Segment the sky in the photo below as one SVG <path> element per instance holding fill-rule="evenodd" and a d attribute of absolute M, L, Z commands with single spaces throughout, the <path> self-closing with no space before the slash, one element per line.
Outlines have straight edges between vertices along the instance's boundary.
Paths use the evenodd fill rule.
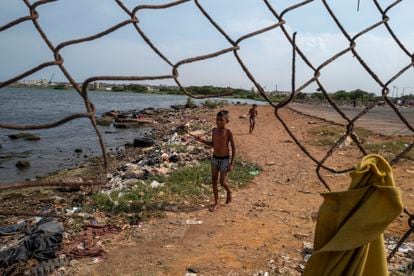
<path fill-rule="evenodd" d="M 138 76 L 171 75 L 171 66 L 161 59 L 143 40 L 132 25 L 127 25 L 106 36 L 96 40 L 66 47 L 61 52 L 65 66 L 78 83 L 90 77 L 103 75 Z M 227 40 L 217 31 L 201 13 L 193 0 L 168 9 L 138 11 L 139 26 L 164 55 L 175 64 L 184 59 L 207 54 L 231 47 Z M 55 47 L 65 41 L 93 35 L 129 18 L 114 0 L 59 0 L 38 7 L 39 23 Z M 287 91 L 291 89 L 291 71 L 292 47 L 280 29 L 278 28 L 240 42 L 238 53 L 255 78 L 267 91 L 278 90 Z M 297 44 L 315 67 L 337 53 L 347 48 L 349 43 L 329 15 L 321 0 L 315 0 L 305 6 L 285 14 L 286 28 L 289 33 L 297 32 Z M 45 62 L 53 60 L 53 56 L 30 20 L 0 32 L 0 83 Z M 275 24 L 277 20 L 261 0 L 199 0 L 200 4 L 233 40 L 253 31 Z M 233 53 L 229 52 L 216 58 L 179 66 L 179 80 L 184 85 L 209 85 L 250 89 L 254 85 L 242 70 Z M 404 67 L 410 64 L 410 58 L 399 48 L 383 25 L 356 39 L 356 49 L 363 59 L 383 82 L 387 82 Z M 363 89 L 380 95 L 381 88 L 349 52 L 322 69 L 320 80 L 328 91 Z M 372 0 L 360 0 L 360 6 L 357 12 L 358 0 L 326 0 L 349 34 L 353 36 L 382 18 Z M 413 18 L 410 13 L 414 10 L 414 1 L 405 0 L 389 11 L 389 25 L 412 54 L 414 43 Z M 0 0 L 0 27 L 30 12 L 21 0 Z M 414 94 L 413 68 L 409 68 L 401 77 L 389 84 L 390 90 Z M 313 76 L 313 71 L 297 55 L 296 70 L 296 88 L 305 83 Z M 25 79 L 51 78 L 55 81 L 67 81 L 56 65 L 43 69 Z M 172 1 L 142 0 L 122 0 L 130 10 L 141 4 L 164 4 Z M 302 1 L 268 0 L 279 14 L 285 9 Z M 172 80 L 142 82 L 142 83 L 176 85 Z M 393 2 L 389 0 L 377 0 L 383 8 Z M 314 92 L 317 86 L 313 84 L 304 89 L 305 92 Z"/>

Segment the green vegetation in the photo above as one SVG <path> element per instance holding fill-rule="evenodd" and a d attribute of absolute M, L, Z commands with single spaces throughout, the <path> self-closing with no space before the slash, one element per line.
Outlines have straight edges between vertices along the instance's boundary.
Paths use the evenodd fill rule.
<path fill-rule="evenodd" d="M 66 86 L 68 85 L 62 84 L 55 84 L 57 85 L 53 86 L 53 89 L 58 90 L 67 90 L 70 89 Z"/>
<path fill-rule="evenodd" d="M 193 204 L 198 204 L 212 197 L 211 176 L 210 160 L 205 160 L 195 167 L 187 166 L 179 169 L 168 176 L 155 176 L 150 179 L 143 181 L 138 181 L 134 187 L 129 190 L 112 192 L 109 196 L 102 193 L 95 194 L 92 199 L 94 203 L 99 209 L 115 213 L 119 213 L 123 212 L 130 213 L 134 213 L 139 212 L 142 217 L 145 217 L 157 214 L 167 206 Z M 233 189 L 246 186 L 255 176 L 261 172 L 261 168 L 253 164 L 243 161 L 238 160 L 234 169 L 229 175 L 229 183 Z M 153 188 L 149 185 L 154 180 L 165 185 L 161 187 Z"/>
<path fill-rule="evenodd" d="M 410 95 L 405 95 L 400 98 L 404 101 L 409 100 L 414 100 L 414 95 L 412 94 L 408 94 Z"/>
<path fill-rule="evenodd" d="M 149 90 L 147 86 L 134 84 L 130 84 L 126 85 L 120 85 L 112 86 L 112 91 L 115 92 L 130 92 L 141 93 L 145 93 L 149 92 Z"/>
<path fill-rule="evenodd" d="M 253 88 L 250 90 L 238 88 L 210 86 L 212 85 L 206 85 L 204 86 L 191 86 L 185 87 L 185 90 L 193 95 L 204 96 L 210 96 L 227 95 L 219 97 L 226 98 L 232 98 L 249 99 L 263 101 L 265 100 L 260 93 L 256 93 Z M 354 102 L 360 104 L 365 104 L 369 102 L 378 101 L 382 98 L 375 95 L 377 94 L 358 89 L 350 91 L 341 90 L 334 92 L 327 92 L 331 99 L 340 104 L 350 104 Z M 157 86 L 134 84 L 119 84 L 111 87 L 113 92 L 153 93 L 158 94 L 182 95 L 183 93 L 178 86 Z M 300 92 L 295 96 L 294 101 L 303 102 L 325 102 L 327 101 L 322 92 L 306 93 Z M 286 95 L 282 95 L 272 92 L 265 95 L 273 102 L 279 102 L 286 98 Z M 410 100 L 414 99 L 414 95 L 408 95 L 402 97 L 403 100 Z M 55 87 L 55 89 L 65 89 L 64 84 Z M 95 90 L 92 86 L 90 90 Z M 192 102 L 187 101 L 190 105 Z"/>
<path fill-rule="evenodd" d="M 192 108 L 197 107 L 196 103 L 194 101 L 191 97 L 188 97 L 185 105 L 186 108 Z"/>
<path fill-rule="evenodd" d="M 309 132 L 312 138 L 311 144 L 319 146 L 332 146 L 344 135 L 346 131 L 345 127 L 337 125 L 323 125 L 316 127 L 312 128 Z M 372 132 L 362 128 L 355 128 L 354 132 L 362 144 L 367 141 L 368 137 L 374 135 Z"/>
<path fill-rule="evenodd" d="M 125 90 L 128 91 L 132 91 L 138 93 L 145 93 L 149 91 L 147 87 L 148 86 L 140 85 L 130 84 L 126 86 L 125 85 Z"/>
<path fill-rule="evenodd" d="M 394 141 L 383 142 L 375 143 L 366 143 L 364 146 L 366 150 L 370 153 L 375 153 L 383 155 L 386 159 L 391 159 L 406 149 L 409 145 L 409 143 L 401 140 L 396 140 Z M 404 157 L 406 159 L 410 160 L 414 160 L 414 153 L 411 149 L 411 151 L 407 153 Z"/>
<path fill-rule="evenodd" d="M 333 93 L 328 93 L 329 97 L 334 101 L 340 104 L 345 104 L 343 103 L 349 104 L 355 101 L 359 103 L 365 104 L 369 102 L 378 101 L 380 97 L 376 96 L 376 94 L 361 90 L 362 89 L 358 89 L 350 91 L 340 90 Z M 327 101 L 323 93 L 319 92 L 313 93 L 299 93 L 295 98 L 295 100 L 304 101 L 309 101 L 313 102 L 315 101 L 319 102 L 323 102 Z"/>
<path fill-rule="evenodd" d="M 379 154 L 390 160 L 405 150 L 409 146 L 411 137 L 380 137 L 372 132 L 362 128 L 356 128 L 355 132 L 362 145 L 368 153 L 374 153 Z M 345 128 L 337 125 L 324 125 L 313 128 L 308 132 L 310 135 L 310 144 L 317 146 L 333 146 L 345 132 Z M 410 160 L 414 160 L 414 153 L 411 149 L 403 158 Z"/>
<path fill-rule="evenodd" d="M 201 104 L 204 106 L 208 108 L 213 109 L 215 108 L 225 106 L 223 105 L 227 104 L 227 101 L 219 100 L 213 100 L 209 99 L 205 101 Z"/>
<path fill-rule="evenodd" d="M 370 93 L 359 89 L 348 92 L 343 90 L 341 90 L 336 92 L 332 94 L 332 99 L 338 102 L 350 102 L 355 100 L 364 103 L 375 100 L 377 97 L 375 93 Z"/>
<path fill-rule="evenodd" d="M 262 96 L 250 90 L 233 88 L 228 87 L 204 86 L 188 86 L 190 87 L 185 87 L 186 91 L 194 95 L 205 96 L 228 95 L 226 96 L 221 96 L 224 98 L 238 98 L 242 99 L 265 100 Z M 142 85 L 118 85 L 112 87 L 112 91 L 117 92 L 125 92 L 148 93 L 166 94 L 175 95 L 182 95 L 183 93 L 178 86 L 176 87 L 171 86 L 169 87 L 154 87 L 153 89 L 149 89 L 149 87 Z M 278 102 L 284 98 L 284 96 L 274 95 L 269 94 L 268 96 L 273 102 Z"/>
<path fill-rule="evenodd" d="M 324 126 L 316 127 L 311 129 L 309 132 L 312 136 L 312 145 L 323 146 L 332 146 L 343 134 L 345 130 L 343 127 L 335 125 L 326 125 Z M 316 136 L 316 138 L 313 137 L 314 136 Z"/>

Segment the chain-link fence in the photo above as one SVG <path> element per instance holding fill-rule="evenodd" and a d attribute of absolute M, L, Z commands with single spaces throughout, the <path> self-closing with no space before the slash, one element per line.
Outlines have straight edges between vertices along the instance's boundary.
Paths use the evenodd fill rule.
<path fill-rule="evenodd" d="M 233 54 L 235 59 L 247 77 L 253 84 L 262 97 L 274 108 L 274 114 L 290 136 L 304 153 L 316 164 L 316 172 L 321 182 L 328 191 L 332 190 L 320 172 L 324 170 L 334 173 L 342 173 L 352 171 L 352 167 L 345 169 L 339 169 L 326 165 L 327 161 L 347 137 L 351 137 L 361 153 L 366 156 L 367 151 L 354 131 L 356 122 L 376 106 L 377 102 L 372 102 L 353 118 L 345 114 L 339 105 L 332 100 L 321 78 L 321 70 L 333 63 L 346 54 L 351 53 L 361 66 L 381 89 L 382 95 L 381 99 L 391 108 L 406 127 L 414 133 L 414 128 L 401 113 L 389 96 L 390 86 L 406 72 L 414 66 L 414 56 L 399 38 L 389 24 L 390 19 L 388 12 L 404 1 L 398 0 L 383 8 L 377 0 L 371 0 L 381 16 L 381 20 L 367 27 L 355 35 L 351 35 L 342 24 L 327 0 L 321 0 L 325 11 L 331 18 L 339 31 L 350 45 L 346 47 L 319 64 L 313 64 L 305 53 L 295 42 L 295 34 L 291 35 L 286 26 L 287 22 L 286 15 L 299 10 L 315 0 L 309 0 L 297 3 L 279 12 L 268 0 L 262 0 L 264 6 L 273 14 L 274 22 L 268 26 L 233 39 L 207 11 L 200 0 L 181 0 L 159 5 L 139 5 L 130 10 L 121 0 L 114 0 L 120 9 L 124 12 L 127 19 L 107 29 L 93 35 L 64 42 L 54 45 L 38 21 L 40 15 L 37 10 L 39 6 L 51 3 L 58 0 L 44 0 L 31 3 L 27 0 L 23 0 L 29 11 L 29 15 L 18 18 L 5 25 L 0 26 L 0 33 L 27 21 L 31 21 L 45 43 L 50 50 L 52 59 L 12 78 L 0 83 L 0 89 L 25 78 L 47 67 L 57 66 L 82 99 L 85 105 L 86 112 L 71 115 L 55 122 L 41 125 L 18 125 L 0 122 L 0 128 L 23 130 L 28 130 L 52 128 L 78 118 L 89 118 L 92 126 L 99 138 L 105 169 L 107 164 L 104 144 L 95 120 L 95 108 L 88 95 L 88 88 L 91 83 L 99 81 L 138 81 L 161 80 L 173 80 L 184 94 L 196 98 L 219 97 L 225 94 L 204 96 L 192 94 L 181 84 L 179 74 L 181 66 L 192 63 L 215 58 L 227 54 Z M 60 53 L 64 48 L 101 38 L 119 30 L 128 25 L 132 26 L 145 42 L 160 59 L 170 66 L 171 74 L 154 76 L 92 76 L 88 78 L 80 86 L 75 80 L 72 73 L 65 67 L 65 62 Z M 140 13 L 145 10 L 167 9 L 184 4 L 191 1 L 212 26 L 228 43 L 228 47 L 212 53 L 186 58 L 174 63 L 161 51 L 140 26 Z M 295 135 L 291 130 L 279 111 L 288 107 L 297 94 L 311 85 L 316 85 L 331 106 L 346 122 L 346 131 L 326 153 L 322 159 L 315 157 Z M 254 37 L 275 29 L 280 29 L 284 37 L 292 45 L 291 81 L 291 94 L 279 102 L 273 102 L 240 55 L 241 43 Z M 365 60 L 356 47 L 359 39 L 380 26 L 384 26 L 389 34 L 401 51 L 407 58 L 407 63 L 388 79 L 381 79 Z M 296 61 L 297 55 L 313 73 L 313 77 L 298 85 L 296 83 Z M 34 182 L 0 187 L 0 190 L 21 188 L 30 186 L 81 185 L 86 183 L 42 183 Z M 409 229 L 401 239 L 396 248 L 391 252 L 390 258 L 414 230 L 412 222 L 413 216 L 406 208 L 404 212 L 409 216 Z M 390 161 L 391 165 L 397 164 L 414 146 L 414 141 L 410 144 Z M 0 215 L 9 215 L 8 211 L 1 211 Z"/>

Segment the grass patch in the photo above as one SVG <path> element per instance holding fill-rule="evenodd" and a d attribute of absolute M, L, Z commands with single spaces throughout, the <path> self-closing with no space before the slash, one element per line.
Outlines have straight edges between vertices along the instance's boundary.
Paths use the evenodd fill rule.
<path fill-rule="evenodd" d="M 355 128 L 355 132 L 361 143 L 368 153 L 373 153 L 381 155 L 390 160 L 403 151 L 408 147 L 410 143 L 409 138 L 385 137 L 380 136 L 371 131 L 361 128 Z M 318 146 L 333 146 L 344 133 L 345 129 L 343 127 L 336 125 L 324 125 L 322 126 L 314 127 L 308 132 L 311 136 L 310 144 Z M 414 160 L 414 152 L 410 150 L 403 158 L 410 160 Z"/>
<path fill-rule="evenodd" d="M 321 126 L 315 127 L 308 131 L 311 136 L 312 141 L 310 143 L 317 146 L 332 146 L 345 134 L 346 130 L 343 126 L 335 125 L 325 125 Z M 354 129 L 354 132 L 360 141 L 361 143 L 365 143 L 369 137 L 376 135 L 372 132 L 362 128 L 358 127 Z"/>
<path fill-rule="evenodd" d="M 409 146 L 409 142 L 407 142 L 400 140 L 397 140 L 393 141 L 374 143 L 366 143 L 364 146 L 366 150 L 370 153 L 376 153 L 381 155 L 388 159 L 391 159 L 403 151 Z M 403 158 L 410 160 L 414 160 L 414 154 L 412 150 L 406 154 Z"/>
<path fill-rule="evenodd" d="M 345 130 L 343 129 L 345 128 L 335 125 L 325 125 L 316 127 L 310 129 L 308 133 L 311 135 L 311 144 L 318 146 L 330 146 L 334 144 L 343 134 Z"/>
<path fill-rule="evenodd" d="M 138 181 L 135 186 L 131 189 L 123 191 L 114 191 L 109 195 L 101 193 L 93 195 L 92 199 L 95 205 L 101 210 L 113 213 L 133 213 L 140 212 L 142 217 L 147 217 L 156 214 L 166 206 L 186 204 L 197 204 L 204 200 L 212 197 L 211 176 L 211 168 L 209 160 L 204 160 L 199 165 L 191 167 L 189 166 L 183 167 L 173 172 L 168 176 L 154 176 L 145 181 Z M 234 189 L 240 188 L 245 186 L 257 175 L 261 172 L 261 168 L 256 165 L 237 159 L 235 168 L 229 175 L 228 179 L 230 186 Z M 163 184 L 163 187 L 153 188 L 150 185 L 153 180 Z"/>
<path fill-rule="evenodd" d="M 188 151 L 187 149 L 187 145 L 181 144 L 173 144 L 169 146 L 169 150 L 170 149 L 178 153 L 184 153 Z"/>

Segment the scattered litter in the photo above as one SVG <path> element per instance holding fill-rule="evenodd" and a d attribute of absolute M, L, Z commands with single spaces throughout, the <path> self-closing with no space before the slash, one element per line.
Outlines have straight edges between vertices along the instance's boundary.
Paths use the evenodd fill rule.
<path fill-rule="evenodd" d="M 347 136 L 345 140 L 339 145 L 339 148 L 347 147 L 351 145 L 352 141 L 352 138 L 349 136 Z"/>
<path fill-rule="evenodd" d="M 88 256 L 97 258 L 97 261 L 99 262 L 103 259 L 101 258 L 106 252 L 102 247 L 102 241 L 98 239 L 105 235 L 119 233 L 121 230 L 121 228 L 115 226 L 109 225 L 97 226 L 99 225 L 87 225 L 84 230 L 78 233 L 76 238 L 70 244 L 66 245 L 67 251 L 65 252 L 68 256 L 77 258 L 84 257 Z"/>
<path fill-rule="evenodd" d="M 25 262 L 33 257 L 39 260 L 47 260 L 57 258 L 56 254 L 60 248 L 63 237 L 64 228 L 62 223 L 52 218 L 44 218 L 37 223 L 27 231 L 25 237 L 19 240 L 18 244 L 10 247 L 0 252 L 0 267 L 4 267 L 6 268 L 17 262 Z"/>
<path fill-rule="evenodd" d="M 93 218 L 93 215 L 88 213 L 82 212 L 77 214 L 79 215 L 77 216 L 84 218 Z"/>
<path fill-rule="evenodd" d="M 308 237 L 309 235 L 302 233 L 296 233 L 295 232 L 294 237 L 298 239 L 303 239 Z"/>
<path fill-rule="evenodd" d="M 166 153 L 164 153 L 161 155 L 161 159 L 164 161 L 168 161 L 169 159 L 169 155 Z"/>
<path fill-rule="evenodd" d="M 276 164 L 275 162 L 269 162 L 264 165 L 268 166 L 272 166 Z"/>
<path fill-rule="evenodd" d="M 256 176 L 259 175 L 260 171 L 258 170 L 252 170 L 254 171 L 250 171 L 249 174 L 252 175 Z"/>
<path fill-rule="evenodd" d="M 164 183 L 160 183 L 154 180 L 154 181 L 151 182 L 150 187 L 152 188 L 156 188 L 163 187 L 164 185 Z"/>
<path fill-rule="evenodd" d="M 69 264 L 69 265 L 73 267 L 78 265 L 80 262 L 78 260 L 74 259 L 70 261 Z"/>
<path fill-rule="evenodd" d="M 404 253 L 408 253 L 410 251 L 414 251 L 412 250 L 414 249 L 409 246 L 405 244 L 403 244 L 398 248 L 398 252 Z"/>
<path fill-rule="evenodd" d="M 80 211 L 82 209 L 79 207 L 74 207 L 70 209 L 66 209 L 66 213 L 67 215 L 71 215 L 75 214 L 75 213 Z"/>
<path fill-rule="evenodd" d="M 186 224 L 191 225 L 202 224 L 203 222 L 202 220 L 196 219 L 187 219 L 186 222 Z"/>
<path fill-rule="evenodd" d="M 5 227 L 0 227 L 0 235 L 10 235 L 18 233 L 24 230 L 27 225 L 27 223 L 26 221 L 22 221 L 22 222 L 12 225 Z"/>
<path fill-rule="evenodd" d="M 313 247 L 312 243 L 308 242 L 303 242 L 303 252 L 306 254 L 312 254 L 313 252 Z"/>
<path fill-rule="evenodd" d="M 194 131 L 188 132 L 190 135 L 195 136 L 200 136 L 205 134 L 204 131 L 200 130 L 196 130 Z"/>
<path fill-rule="evenodd" d="M 188 267 L 187 270 L 187 272 L 194 273 L 198 273 L 199 271 L 199 269 L 195 267 Z"/>
<path fill-rule="evenodd" d="M 103 259 L 98 257 L 96 257 L 92 259 L 92 264 L 96 264 L 102 262 Z"/>
<path fill-rule="evenodd" d="M 168 141 L 168 145 L 169 144 L 175 143 L 178 139 L 179 138 L 177 132 L 175 132 L 170 138 Z"/>
<path fill-rule="evenodd" d="M 62 197 L 55 195 L 50 198 L 52 199 L 57 203 L 61 203 L 65 201 L 66 200 Z"/>

